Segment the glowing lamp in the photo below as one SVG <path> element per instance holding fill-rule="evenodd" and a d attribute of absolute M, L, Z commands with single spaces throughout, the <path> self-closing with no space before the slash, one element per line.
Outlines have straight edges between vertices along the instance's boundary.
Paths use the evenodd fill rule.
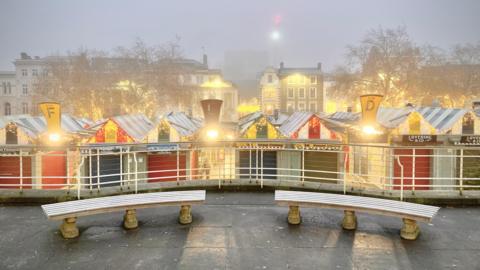
<path fill-rule="evenodd" d="M 48 136 L 49 141 L 52 142 L 56 142 L 60 141 L 61 137 L 59 133 L 50 133 Z"/>
<path fill-rule="evenodd" d="M 218 138 L 219 134 L 218 130 L 214 129 L 209 129 L 206 134 L 208 139 L 212 140 L 216 140 Z"/>
<path fill-rule="evenodd" d="M 382 134 L 382 132 L 374 128 L 376 127 L 372 126 L 366 125 L 368 126 L 363 126 L 362 128 L 362 132 L 368 135 L 377 135 Z"/>

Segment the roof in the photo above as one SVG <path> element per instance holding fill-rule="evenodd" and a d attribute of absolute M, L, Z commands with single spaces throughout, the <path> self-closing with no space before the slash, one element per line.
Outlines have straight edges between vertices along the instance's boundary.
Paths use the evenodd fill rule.
<path fill-rule="evenodd" d="M 293 74 L 294 73 L 298 73 L 310 75 L 321 75 L 322 73 L 323 72 L 319 69 L 315 67 L 311 67 L 313 68 L 282 68 L 278 69 L 278 73 L 280 76 L 285 75 Z"/>
<path fill-rule="evenodd" d="M 288 137 L 290 137 L 304 125 L 314 114 L 310 112 L 295 112 L 280 126 L 279 130 L 282 134 Z"/>
<path fill-rule="evenodd" d="M 455 123 L 462 118 L 469 111 L 465 109 L 455 109 L 435 107 L 421 107 L 416 109 L 425 119 L 427 121 L 438 131 L 436 132 L 442 133 L 447 131 L 452 128 Z"/>
<path fill-rule="evenodd" d="M 29 115 L 14 115 L 12 116 L 5 116 L 0 118 L 0 127 L 3 128 L 7 124 L 11 122 L 15 123 L 19 126 L 25 131 L 28 136 L 35 137 L 47 131 L 47 127 L 46 122 L 44 117 L 38 116 L 34 117 Z M 61 127 L 65 132 L 70 133 L 83 133 L 88 131 L 78 121 L 75 117 L 67 114 L 62 114 L 61 119 Z"/>
<path fill-rule="evenodd" d="M 278 113 L 278 116 L 272 115 L 267 116 L 269 122 L 272 124 L 276 126 L 279 126 L 283 124 L 289 117 L 287 114 Z"/>
<path fill-rule="evenodd" d="M 410 114 L 414 109 L 413 107 L 395 108 L 390 108 L 380 107 L 377 113 L 377 117 L 376 118 L 378 123 L 387 128 L 394 128 L 401 124 Z"/>
<path fill-rule="evenodd" d="M 152 122 L 143 114 L 135 114 L 131 115 L 127 115 L 117 116 L 109 118 L 116 123 L 135 141 L 139 142 L 143 140 L 147 136 L 149 132 L 154 126 Z"/>
<path fill-rule="evenodd" d="M 257 111 L 246 115 L 239 119 L 239 125 L 240 133 L 242 134 L 258 119 L 263 116 L 263 113 L 261 111 Z"/>
<path fill-rule="evenodd" d="M 186 113 L 182 112 L 170 112 L 163 117 L 161 118 L 165 119 L 169 122 L 170 126 L 174 128 L 181 136 L 190 136 L 197 132 L 202 126 L 202 120 L 187 115 Z"/>
<path fill-rule="evenodd" d="M 346 112 L 336 112 L 326 116 L 325 118 L 338 122 L 343 123 L 351 123 L 359 121 L 361 117 L 360 118 L 361 114 L 360 113 Z"/>

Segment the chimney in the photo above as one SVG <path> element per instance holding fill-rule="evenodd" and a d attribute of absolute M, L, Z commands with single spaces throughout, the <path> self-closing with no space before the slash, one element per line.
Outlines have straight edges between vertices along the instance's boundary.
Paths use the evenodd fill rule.
<path fill-rule="evenodd" d="M 323 63 L 319 62 L 317 64 L 317 68 L 320 72 L 322 69 L 322 64 Z"/>
<path fill-rule="evenodd" d="M 440 101 L 438 99 L 434 99 L 432 102 L 432 107 L 441 107 Z"/>
<path fill-rule="evenodd" d="M 203 65 L 207 67 L 208 69 L 208 58 L 206 54 L 203 54 Z"/>
<path fill-rule="evenodd" d="M 475 111 L 480 111 L 480 100 L 475 100 L 477 101 L 473 101 L 472 104 L 472 109 Z"/>
<path fill-rule="evenodd" d="M 274 115 L 273 115 L 275 120 L 278 120 L 279 118 L 279 109 L 274 109 Z"/>
<path fill-rule="evenodd" d="M 215 125 L 219 123 L 220 113 L 221 108 L 223 101 L 218 99 L 208 99 L 200 101 L 201 103 L 202 108 L 206 125 Z"/>
<path fill-rule="evenodd" d="M 351 113 L 352 111 L 352 107 L 350 106 L 348 107 L 347 108 L 347 112 Z"/>
<path fill-rule="evenodd" d="M 284 67 L 284 62 L 280 62 L 280 69 L 283 69 Z"/>
<path fill-rule="evenodd" d="M 22 60 L 31 59 L 31 58 L 27 53 L 23 52 L 22 51 L 20 55 Z"/>

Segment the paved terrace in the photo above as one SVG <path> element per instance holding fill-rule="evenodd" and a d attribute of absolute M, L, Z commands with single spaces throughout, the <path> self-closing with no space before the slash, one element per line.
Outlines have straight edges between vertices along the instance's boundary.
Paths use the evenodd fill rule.
<path fill-rule="evenodd" d="M 341 211 L 321 209 L 302 209 L 303 223 L 299 226 L 288 225 L 286 221 L 288 208 L 274 206 L 272 193 L 220 193 L 208 192 L 206 205 L 192 207 L 194 222 L 190 225 L 177 224 L 178 207 L 167 207 L 139 210 L 137 214 L 140 224 L 139 230 L 125 231 L 121 226 L 123 213 L 113 213 L 79 218 L 78 223 L 81 233 L 80 238 L 73 240 L 64 240 L 58 233 L 59 221 L 47 221 L 39 206 L 0 206 L 0 269 L 209 269 L 436 269 L 480 269 L 480 208 L 442 208 L 432 224 L 420 223 L 422 233 L 416 241 L 402 240 L 399 236 L 401 219 L 357 213 L 359 225 L 355 232 L 343 231 L 340 225 L 343 215 Z"/>

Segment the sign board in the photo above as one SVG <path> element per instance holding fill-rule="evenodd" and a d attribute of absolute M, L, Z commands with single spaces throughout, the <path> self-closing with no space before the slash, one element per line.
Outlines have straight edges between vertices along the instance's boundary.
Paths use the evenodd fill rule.
<path fill-rule="evenodd" d="M 360 96 L 360 99 L 362 111 L 362 123 L 365 124 L 372 124 L 376 123 L 376 118 L 378 109 L 381 101 L 382 101 L 383 97 L 382 95 L 371 94 L 369 95 L 364 95 Z"/>
<path fill-rule="evenodd" d="M 46 102 L 44 103 L 40 103 L 39 106 L 41 111 L 46 119 L 48 132 L 57 132 L 61 130 L 61 113 L 60 104 L 58 103 L 50 102 Z"/>
<path fill-rule="evenodd" d="M 469 136 L 461 136 L 460 141 L 455 144 L 462 145 L 473 145 L 477 146 L 480 145 L 480 136 L 471 135 Z"/>
<path fill-rule="evenodd" d="M 403 135 L 402 140 L 403 143 L 408 144 L 436 144 L 437 142 L 437 136 L 435 135 Z"/>
<path fill-rule="evenodd" d="M 156 152 L 160 152 L 175 151 L 179 149 L 179 147 L 177 144 L 171 145 L 173 144 L 150 144 L 146 146 L 148 151 Z"/>

